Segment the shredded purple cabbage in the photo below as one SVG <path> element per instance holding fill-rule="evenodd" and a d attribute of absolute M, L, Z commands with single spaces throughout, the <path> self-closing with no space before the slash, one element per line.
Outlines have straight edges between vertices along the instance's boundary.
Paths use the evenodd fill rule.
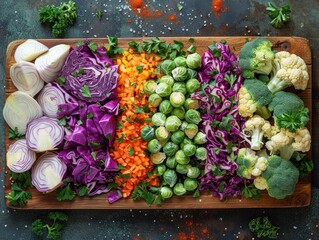
<path fill-rule="evenodd" d="M 240 133 L 245 121 L 238 113 L 237 98 L 237 94 L 243 82 L 243 78 L 238 63 L 238 59 L 231 51 L 228 45 L 217 42 L 214 49 L 208 49 L 202 56 L 202 66 L 199 72 L 199 79 L 202 85 L 202 90 L 192 94 L 192 98 L 199 100 L 203 120 L 200 124 L 200 130 L 207 135 L 207 140 L 206 147 L 208 151 L 208 157 L 205 163 L 204 170 L 204 174 L 200 179 L 200 191 L 211 191 L 213 195 L 222 200 L 228 197 L 236 197 L 241 195 L 241 187 L 243 180 L 241 177 L 237 176 L 236 171 L 238 167 L 235 161 L 238 149 L 246 144 Z"/>

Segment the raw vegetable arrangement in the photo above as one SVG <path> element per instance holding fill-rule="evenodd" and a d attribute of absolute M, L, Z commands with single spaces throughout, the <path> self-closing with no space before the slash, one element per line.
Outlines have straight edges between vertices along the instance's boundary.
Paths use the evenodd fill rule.
<path fill-rule="evenodd" d="M 274 51 L 270 41 L 262 37 L 246 42 L 237 57 L 226 41 L 214 42 L 201 55 L 196 50 L 194 39 L 190 39 L 187 47 L 176 39 L 171 44 L 156 38 L 140 42 L 130 41 L 126 49 L 119 48 L 117 38 L 108 36 L 106 44 L 100 45 L 91 40 L 80 41 L 75 45 L 60 44 L 50 48 L 35 40 L 29 39 L 17 47 L 14 56 L 15 62 L 10 69 L 10 77 L 17 90 L 8 96 L 3 111 L 4 118 L 9 128 L 10 145 L 7 150 L 7 165 L 12 178 L 12 189 L 6 197 L 12 206 L 24 206 L 32 196 L 28 188 L 34 188 L 44 194 L 55 192 L 58 201 L 71 201 L 76 197 L 93 197 L 104 193 L 108 202 L 113 203 L 123 198 L 131 198 L 135 201 L 144 199 L 148 205 L 163 204 L 171 198 L 178 198 L 183 195 L 191 195 L 195 198 L 207 193 L 222 200 L 233 198 L 248 198 L 259 199 L 263 190 L 271 197 L 281 199 L 293 194 L 298 180 L 311 172 L 313 166 L 306 153 L 310 151 L 311 136 L 307 126 L 309 119 L 309 110 L 292 88 L 301 91 L 306 89 L 309 78 L 305 61 L 298 56 L 285 51 Z"/>

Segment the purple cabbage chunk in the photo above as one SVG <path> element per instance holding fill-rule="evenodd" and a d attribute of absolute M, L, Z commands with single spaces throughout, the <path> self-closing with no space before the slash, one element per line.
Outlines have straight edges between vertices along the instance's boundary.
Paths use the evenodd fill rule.
<path fill-rule="evenodd" d="M 208 156 L 204 165 L 204 174 L 200 179 L 200 191 L 211 191 L 213 195 L 222 200 L 228 197 L 236 197 L 241 195 L 241 188 L 243 181 L 242 177 L 237 176 L 236 171 L 238 167 L 235 161 L 238 149 L 245 145 L 244 139 L 242 138 L 241 131 L 246 120 L 238 114 L 237 94 L 244 80 L 241 74 L 241 71 L 238 65 L 238 60 L 234 53 L 232 53 L 228 45 L 223 43 L 217 42 L 214 47 L 207 50 L 202 56 L 202 66 L 199 72 L 199 79 L 203 89 L 192 94 L 192 98 L 199 100 L 203 121 L 199 124 L 200 130 L 206 134 L 208 140 L 205 147 L 208 151 Z"/>

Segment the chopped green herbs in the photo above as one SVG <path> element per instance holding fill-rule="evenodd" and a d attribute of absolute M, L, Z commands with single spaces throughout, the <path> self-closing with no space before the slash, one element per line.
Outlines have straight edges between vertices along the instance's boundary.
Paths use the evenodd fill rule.
<path fill-rule="evenodd" d="M 87 85 L 85 85 L 81 88 L 82 94 L 83 97 L 87 97 L 87 98 L 91 97 L 90 89 L 89 89 Z"/>

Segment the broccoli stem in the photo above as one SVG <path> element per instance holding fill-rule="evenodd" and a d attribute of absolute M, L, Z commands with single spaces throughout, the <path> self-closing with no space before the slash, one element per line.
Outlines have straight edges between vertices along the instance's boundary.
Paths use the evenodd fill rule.
<path fill-rule="evenodd" d="M 290 86 L 289 82 L 283 80 L 276 77 L 273 77 L 270 81 L 267 86 L 269 90 L 273 93 L 284 90 L 286 88 Z"/>
<path fill-rule="evenodd" d="M 258 107 L 256 111 L 256 115 L 257 114 L 262 117 L 262 118 L 267 119 L 271 117 L 271 114 L 269 110 L 266 106 L 261 106 L 263 107 Z"/>
<path fill-rule="evenodd" d="M 290 143 L 289 145 L 285 146 L 280 149 L 280 156 L 281 158 L 286 160 L 290 160 L 292 156 L 295 151 L 295 150 Z"/>
<path fill-rule="evenodd" d="M 256 150 L 260 150 L 261 148 L 263 136 L 263 131 L 262 133 L 261 129 L 257 129 L 253 130 L 251 137 L 251 141 L 250 146 L 251 144 L 251 149 Z"/>

